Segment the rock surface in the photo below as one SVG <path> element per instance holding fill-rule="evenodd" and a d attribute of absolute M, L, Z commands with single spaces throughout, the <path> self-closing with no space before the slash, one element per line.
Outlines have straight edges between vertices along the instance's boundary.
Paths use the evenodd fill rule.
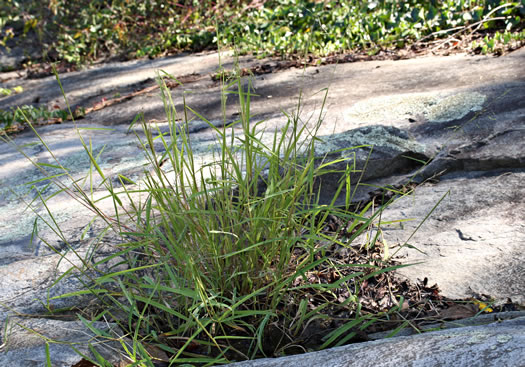
<path fill-rule="evenodd" d="M 431 283 L 436 282 L 449 297 L 458 299 L 469 294 L 473 296 L 487 294 L 499 300 L 511 299 L 522 304 L 525 302 L 525 283 L 522 278 L 525 273 L 522 251 L 525 241 L 525 224 L 523 220 L 523 210 L 525 206 L 525 169 L 508 169 L 484 171 L 459 171 L 442 175 L 438 183 L 427 183 L 418 187 L 413 195 L 402 198 L 389 207 L 384 216 L 384 220 L 415 218 L 411 222 L 403 222 L 403 226 L 384 227 L 384 238 L 391 244 L 404 244 L 406 240 L 424 253 L 405 248 L 399 252 L 404 263 L 423 262 L 417 265 L 400 269 L 399 272 L 412 279 L 419 277 L 427 277 Z M 411 235 L 440 199 L 444 199 L 413 236 Z"/>
<path fill-rule="evenodd" d="M 96 359 L 86 346 L 90 342 L 97 345 L 97 351 L 108 361 L 112 363 L 119 363 L 120 358 L 117 352 L 120 348 L 120 342 L 113 340 L 118 338 L 119 334 L 114 325 L 98 322 L 93 323 L 93 326 L 106 333 L 106 335 L 96 335 L 79 321 L 65 321 L 49 319 L 35 319 L 13 318 L 6 329 L 2 329 L 0 336 L 3 341 L 0 347 L 0 360 L 4 366 L 42 367 L 46 365 L 46 346 L 45 339 L 49 340 L 48 346 L 51 366 L 56 367 L 71 367 L 80 360 L 79 356 L 74 352 L 73 348 L 94 360 Z"/>
<path fill-rule="evenodd" d="M 517 367 L 522 366 L 525 359 L 525 350 L 523 346 L 525 339 L 525 317 L 481 326 L 473 326 L 456 329 L 446 330 L 405 337 L 400 337 L 344 346 L 307 354 L 271 359 L 256 360 L 230 364 L 233 367 L 268 367 L 301 366 L 324 366 L 337 367 L 358 366 L 362 367 L 403 365 L 418 366 L 448 366 L 469 367 L 502 366 Z"/>
<path fill-rule="evenodd" d="M 515 302 L 525 303 L 524 255 L 521 249 L 525 243 L 525 195 L 525 48 L 499 58 L 475 56 L 426 57 L 399 61 L 376 61 L 294 69 L 254 76 L 252 80 L 257 96 L 253 96 L 251 110 L 255 121 L 262 120 L 263 141 L 287 122 L 281 111 L 295 112 L 302 91 L 300 116 L 303 122 L 313 125 L 321 118 L 317 156 L 355 158 L 357 168 L 366 167 L 364 182 L 380 186 L 400 184 L 411 180 L 419 184 L 412 195 L 399 199 L 384 212 L 384 220 L 415 219 L 396 226 L 382 226 L 385 238 L 394 251 L 407 242 L 423 252 L 405 247 L 397 253 L 404 263 L 425 262 L 402 270 L 402 274 L 414 280 L 426 278 L 437 283 L 445 297 L 466 298 L 486 294 L 504 302 L 509 297 Z M 221 86 L 211 78 L 220 68 L 217 54 L 206 53 L 102 65 L 59 76 L 72 106 L 99 107 L 78 122 L 78 133 L 71 122 L 37 128 L 39 134 L 67 169 L 73 179 L 99 199 L 106 195 L 106 190 L 91 166 L 79 138 L 79 132 L 93 152 L 103 172 L 119 187 L 118 174 L 138 181 L 147 164 L 135 134 L 142 136 L 138 128 L 129 128 L 137 112 L 143 112 L 146 120 L 166 131 L 164 107 L 153 82 L 155 70 L 162 69 L 184 82 L 182 86 L 172 88 L 172 95 L 181 113 L 183 95 L 187 104 L 217 126 L 234 121 L 238 116 L 238 107 L 232 95 L 221 109 Z M 84 260 L 111 250 L 97 243 L 96 237 L 105 224 L 98 221 L 88 226 L 94 214 L 65 192 L 50 197 L 56 189 L 39 180 L 39 170 L 24 158 L 11 143 L 0 142 L 0 318 L 0 322 L 17 313 L 46 316 L 46 303 L 59 308 L 85 303 L 90 299 L 51 298 L 81 288 L 81 279 L 73 277 L 66 282 L 53 283 L 64 273 L 66 266 L 49 246 L 60 252 L 76 250 Z M 55 78 L 12 78 L 1 78 L 3 87 L 23 86 L 24 93 L 0 98 L 0 109 L 27 104 L 65 107 Z M 211 161 L 216 137 L 204 121 L 195 118 L 189 125 L 196 157 L 202 164 Z M 36 136 L 27 131 L 13 135 L 14 142 L 41 167 L 56 163 Z M 61 236 L 44 224 L 49 217 L 34 188 L 40 191 L 61 229 Z M 323 198 L 329 200 L 337 183 L 337 174 L 323 180 Z M 243 56 L 239 61 L 242 68 L 256 68 L 260 64 L 274 65 L 276 61 L 260 61 Z M 368 200 L 375 187 L 363 186 L 357 190 L 353 200 Z M 236 61 L 231 55 L 224 55 L 222 66 L 230 70 Z M 0 363 L 12 356 L 18 346 L 8 352 L 0 351 Z M 99 203 L 110 214 L 114 204 L 108 199 Z M 72 181 L 61 175 L 54 180 L 65 184 Z M 115 98 L 120 100 L 104 108 L 104 102 Z M 482 348 L 493 346 L 491 336 Z M 329 88 L 324 104 L 324 88 Z M 421 162 L 431 162 L 422 170 Z M 39 236 L 31 236 L 36 227 Z M 419 226 L 431 211 L 431 216 Z"/>

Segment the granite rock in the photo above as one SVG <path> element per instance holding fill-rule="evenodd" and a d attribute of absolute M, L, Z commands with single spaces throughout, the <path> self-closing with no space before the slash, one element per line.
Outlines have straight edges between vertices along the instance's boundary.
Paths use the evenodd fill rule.
<path fill-rule="evenodd" d="M 490 366 L 502 366 L 517 367 L 522 366 L 525 358 L 525 350 L 523 346 L 525 339 L 525 317 L 479 326 L 472 326 L 426 333 L 412 336 L 404 336 L 338 347 L 322 351 L 272 359 L 266 359 L 229 364 L 233 367 L 260 367 L 309 366 L 323 366 L 338 367 L 357 366 L 362 367 L 403 365 L 418 366 L 455 366 L 459 367 Z"/>

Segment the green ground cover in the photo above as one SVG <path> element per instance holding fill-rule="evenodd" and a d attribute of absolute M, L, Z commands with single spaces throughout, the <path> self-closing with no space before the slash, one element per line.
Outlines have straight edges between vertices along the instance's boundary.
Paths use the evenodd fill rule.
<path fill-rule="evenodd" d="M 483 52 L 497 51 L 499 46 L 524 39 L 523 29 L 525 13 L 525 1 L 485 0 L 415 0 L 401 1 L 393 0 L 359 1 L 352 0 L 334 1 L 277 0 L 161 1 L 115 0 L 111 1 L 21 0 L 4 0 L 0 8 L 0 45 L 6 45 L 14 36 L 35 34 L 42 44 L 47 58 L 52 61 L 61 60 L 76 64 L 111 57 L 135 58 L 145 56 L 153 57 L 183 50 L 197 51 L 217 48 L 219 42 L 226 46 L 235 46 L 239 52 L 249 52 L 263 56 L 274 55 L 289 56 L 306 52 L 322 55 L 352 50 L 373 53 L 386 48 L 402 48 L 419 40 L 429 41 L 458 33 L 462 35 L 489 31 L 487 38 L 477 43 Z M 492 34 L 498 30 L 501 35 L 495 40 Z"/>

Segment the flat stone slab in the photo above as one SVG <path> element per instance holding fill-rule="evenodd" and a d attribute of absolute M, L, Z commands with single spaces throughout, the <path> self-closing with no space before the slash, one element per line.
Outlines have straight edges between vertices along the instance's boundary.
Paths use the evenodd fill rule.
<path fill-rule="evenodd" d="M 460 299 L 483 294 L 489 295 L 501 301 L 511 298 L 515 302 L 525 304 L 525 259 L 522 251 L 525 245 L 525 223 L 522 218 L 525 211 L 525 169 L 509 170 L 457 172 L 443 175 L 437 183 L 428 183 L 416 188 L 414 194 L 400 199 L 386 209 L 383 216 L 383 221 L 414 219 L 401 224 L 382 227 L 384 236 L 388 244 L 411 244 L 424 253 L 407 248 L 399 252 L 399 259 L 404 263 L 420 263 L 397 271 L 411 279 L 422 279 L 427 277 L 431 284 L 437 283 L 443 295 L 451 298 Z M 420 226 L 425 217 L 432 212 L 431 216 Z M 432 213 L 434 207 L 441 199 L 440 203 Z"/>
<path fill-rule="evenodd" d="M 11 319 L 7 327 L 2 327 L 0 334 L 0 362 L 3 366 L 24 367 L 39 367 L 47 365 L 45 346 L 45 338 L 47 338 L 51 365 L 55 367 L 70 367 L 78 363 L 83 358 L 74 349 L 96 361 L 96 359 L 87 346 L 90 342 L 94 347 L 109 363 L 119 363 L 121 359 L 118 352 L 121 346 L 117 339 L 122 335 L 116 326 L 99 321 L 93 323 L 93 327 L 106 332 L 105 336 L 96 335 L 92 332 L 80 321 L 68 321 L 39 318 L 27 319 L 15 317 Z"/>
<path fill-rule="evenodd" d="M 12 144 L 0 143 L 0 221 L 4 229 L 0 234 L 1 265 L 20 259 L 52 253 L 48 245 L 60 249 L 64 247 L 64 238 L 60 238 L 45 222 L 52 222 L 47 210 L 42 204 L 39 195 L 44 198 L 57 223 L 62 226 L 63 233 L 67 240 L 78 240 L 82 231 L 95 215 L 86 205 L 64 192 L 50 199 L 47 199 L 59 190 L 55 185 L 49 185 L 50 181 L 39 181 L 42 176 L 40 169 L 23 156 Z M 146 160 L 139 147 L 138 141 L 135 136 L 122 127 L 110 130 L 106 127 L 83 125 L 78 132 L 69 125 L 46 126 L 39 130 L 45 140 L 47 146 L 52 150 L 62 166 L 68 170 L 69 176 L 64 175 L 54 179 L 71 189 L 73 179 L 86 191 L 92 193 L 89 197 L 96 201 L 107 196 L 106 186 L 101 184 L 102 180 L 92 165 L 86 152 L 80 141 L 79 134 L 83 136 L 87 144 L 91 144 L 94 156 L 103 151 L 107 153 L 99 156 L 98 163 L 106 175 L 114 178 L 114 186 L 119 187 L 118 174 L 124 175 L 131 179 L 137 179 L 143 170 Z M 32 159 L 35 164 L 59 165 L 37 137 L 29 132 L 16 137 L 16 143 L 25 154 Z M 105 200 L 98 203 L 104 211 L 114 212 L 112 200 Z M 31 243 L 32 232 L 36 227 L 44 242 L 36 236 Z M 51 174 L 63 173 L 56 169 L 41 165 Z M 86 238 L 93 237 L 94 227 L 85 234 Z M 27 207 L 31 202 L 32 210 Z"/>

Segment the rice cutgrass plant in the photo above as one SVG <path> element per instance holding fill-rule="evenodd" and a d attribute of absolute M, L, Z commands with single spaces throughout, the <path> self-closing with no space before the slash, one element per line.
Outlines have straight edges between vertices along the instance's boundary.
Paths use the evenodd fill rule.
<path fill-rule="evenodd" d="M 143 178 L 144 189 L 124 185 L 117 191 L 98 165 L 89 145 L 82 140 L 85 149 L 114 202 L 115 212 L 112 216 L 101 212 L 96 203 L 78 189 L 60 188 L 77 196 L 124 239 L 115 253 L 93 265 L 84 260 L 84 273 L 120 258 L 124 268 L 97 276 L 86 288 L 100 301 L 101 308 L 94 310 L 93 320 L 107 319 L 117 323 L 133 342 L 122 344 L 125 356 L 134 365 L 153 366 L 152 346 L 162 350 L 171 366 L 185 363 L 209 365 L 264 356 L 274 356 L 297 352 L 303 333 L 313 321 L 331 319 L 327 309 L 344 311 L 353 317 L 326 335 L 318 347 L 323 348 L 347 342 L 357 329 L 371 325 L 377 318 L 361 314 L 357 295 L 361 281 L 392 268 L 362 265 L 353 273 L 342 272 L 356 264 L 336 264 L 325 251 L 334 244 L 352 250 L 351 243 L 377 220 L 385 206 L 377 208 L 371 216 L 364 216 L 371 204 L 355 214 L 350 209 L 352 187 L 359 183 L 349 181 L 356 169 L 350 159 L 331 203 L 320 204 L 321 179 L 324 174 L 334 172 L 334 162 L 326 162 L 315 155 L 316 135 L 322 118 L 312 123 L 301 122 L 299 113 L 285 114 L 286 123 L 268 139 L 264 137 L 263 122 L 254 122 L 250 112 L 252 88 L 239 77 L 232 81 L 224 81 L 223 98 L 234 93 L 240 102 L 239 120 L 216 127 L 184 103 L 181 123 L 165 80 L 172 77 L 164 73 L 158 77 L 169 126 L 168 134 L 151 127 L 142 119 L 143 135 L 136 134 L 150 165 Z M 211 162 L 202 165 L 192 149 L 192 137 L 187 131 L 190 113 L 207 122 L 214 131 L 218 142 Z M 341 218 L 347 223 L 345 230 L 352 235 L 343 241 L 338 233 L 328 234 L 323 230 L 325 221 L 331 214 Z M 339 277 L 333 282 L 310 282 L 309 275 L 320 267 L 328 268 Z M 333 302 L 333 289 L 347 288 L 348 297 L 342 302 Z M 341 194 L 346 195 L 343 207 L 334 205 Z M 310 303 L 312 296 L 324 300 L 321 305 Z M 82 318 L 86 325 L 93 328 L 89 320 Z M 137 192 L 146 199 L 137 200 Z M 76 296 L 77 292 L 58 297 Z"/>

